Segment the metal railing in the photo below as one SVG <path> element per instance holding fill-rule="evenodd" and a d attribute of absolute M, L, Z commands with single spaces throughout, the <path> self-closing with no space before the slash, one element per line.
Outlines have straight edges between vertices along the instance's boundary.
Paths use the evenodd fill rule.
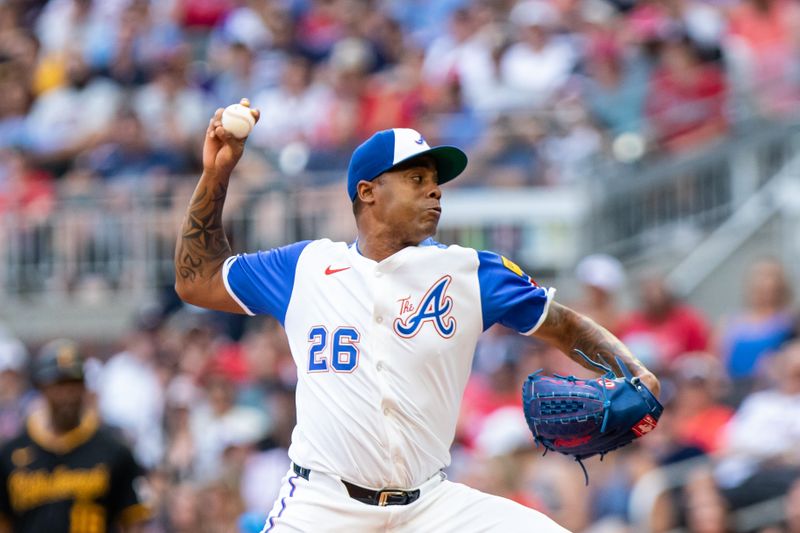
<path fill-rule="evenodd" d="M 746 135 L 733 136 L 701 152 L 656 161 L 642 162 L 632 165 L 608 165 L 599 172 L 602 177 L 589 184 L 592 191 L 593 207 L 588 226 L 591 232 L 591 248 L 605 251 L 625 259 L 662 251 L 674 244 L 674 239 L 685 238 L 688 246 L 696 245 L 697 237 L 712 230 L 739 208 L 765 183 L 778 173 L 789 161 L 800 144 L 800 123 L 794 120 L 780 123 L 751 123 Z"/>
<path fill-rule="evenodd" d="M 172 283 L 175 239 L 189 198 L 186 192 L 163 198 L 100 198 L 89 207 L 64 200 L 48 218 L 37 220 L 9 214 L 0 219 L 0 293 L 8 298 L 67 297 L 71 293 L 89 288 L 124 294 L 138 294 Z M 571 266 L 581 249 L 580 238 L 585 208 L 578 191 L 571 188 L 556 189 L 505 191 L 450 190 L 443 200 L 444 213 L 438 238 L 445 242 L 491 249 L 515 257 L 527 265 L 550 272 Z M 336 240 L 352 241 L 356 233 L 350 204 L 340 187 L 296 190 L 276 189 L 229 195 L 224 212 L 224 225 L 235 253 L 269 248 L 304 239 L 326 237 Z"/>

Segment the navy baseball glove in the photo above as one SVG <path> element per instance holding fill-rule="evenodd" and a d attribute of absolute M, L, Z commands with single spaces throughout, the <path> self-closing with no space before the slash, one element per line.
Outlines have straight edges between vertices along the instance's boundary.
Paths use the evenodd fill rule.
<path fill-rule="evenodd" d="M 588 484 L 588 477 L 581 460 L 598 454 L 602 455 L 625 445 L 655 429 L 664 407 L 640 380 L 633 376 L 621 359 L 615 358 L 624 375 L 618 378 L 609 367 L 593 361 L 581 352 L 577 352 L 592 364 L 606 372 L 602 377 L 593 379 L 580 379 L 573 376 L 542 376 L 541 370 L 530 375 L 523 386 L 523 404 L 525 417 L 537 443 L 541 443 L 546 449 L 572 456 L 581 464 Z"/>

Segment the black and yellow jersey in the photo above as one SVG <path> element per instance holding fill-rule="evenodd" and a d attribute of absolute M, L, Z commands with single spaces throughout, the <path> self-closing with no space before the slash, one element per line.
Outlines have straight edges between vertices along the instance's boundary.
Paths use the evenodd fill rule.
<path fill-rule="evenodd" d="M 0 449 L 0 518 L 10 523 L 13 533 L 113 533 L 120 525 L 125 525 L 146 520 L 150 512 L 139 500 L 135 486 L 143 473 L 135 461 L 129 449 L 112 430 L 99 424 L 96 414 L 87 413 L 78 427 L 63 435 L 55 435 L 47 429 L 44 411 L 31 414 L 23 432 Z"/>

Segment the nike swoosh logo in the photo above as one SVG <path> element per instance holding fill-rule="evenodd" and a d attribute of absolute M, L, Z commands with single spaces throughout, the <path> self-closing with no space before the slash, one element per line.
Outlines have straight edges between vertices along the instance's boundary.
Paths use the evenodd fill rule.
<path fill-rule="evenodd" d="M 347 267 L 336 269 L 332 269 L 330 265 L 326 268 L 325 273 L 325 275 L 331 275 L 342 271 L 347 270 L 352 267 Z"/>

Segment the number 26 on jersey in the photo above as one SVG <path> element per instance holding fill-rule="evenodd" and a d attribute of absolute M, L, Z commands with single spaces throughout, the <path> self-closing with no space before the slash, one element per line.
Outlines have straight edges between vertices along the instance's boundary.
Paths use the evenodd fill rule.
<path fill-rule="evenodd" d="M 309 348 L 308 373 L 314 373 L 327 372 L 352 373 L 358 365 L 359 353 L 358 343 L 360 339 L 360 334 L 355 328 L 347 326 L 338 327 L 331 334 L 325 326 L 319 325 L 311 328 L 308 335 Z"/>

